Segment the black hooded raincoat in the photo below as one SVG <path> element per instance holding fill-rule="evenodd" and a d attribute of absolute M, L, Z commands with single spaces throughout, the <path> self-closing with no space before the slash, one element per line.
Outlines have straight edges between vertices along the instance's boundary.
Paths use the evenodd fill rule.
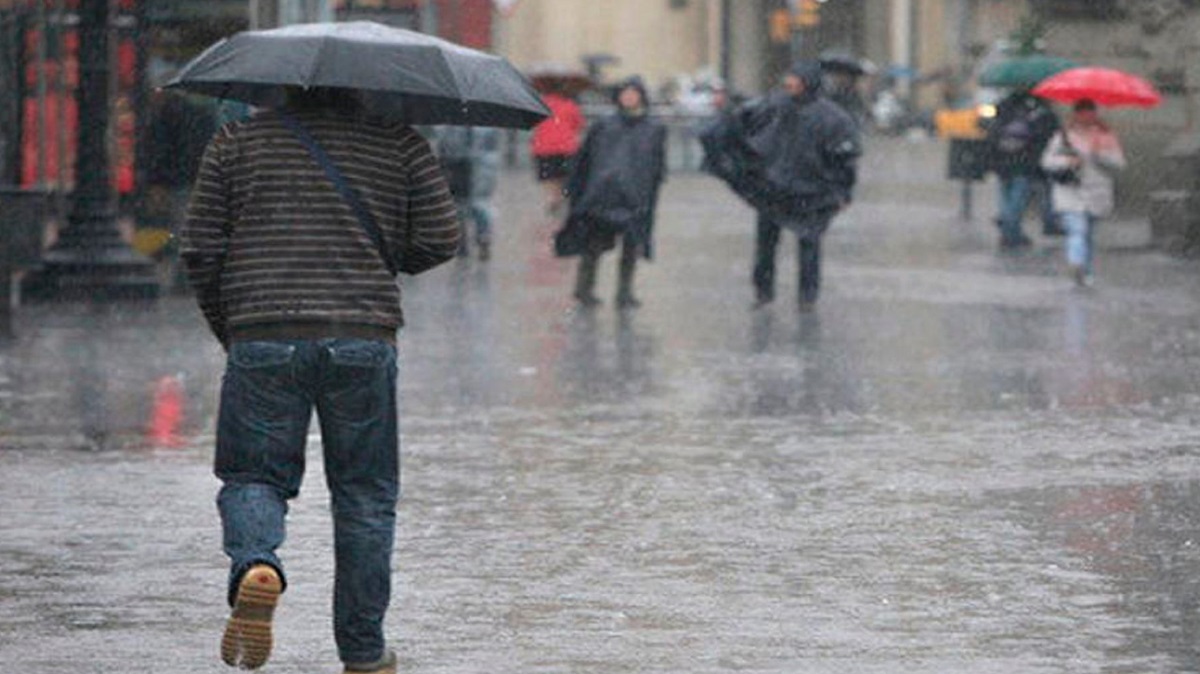
<path fill-rule="evenodd" d="M 564 257 L 607 251 L 614 247 L 618 236 L 631 237 L 631 243 L 639 245 L 645 258 L 653 258 L 653 227 L 660 188 L 666 177 L 666 128 L 645 113 L 633 114 L 624 111 L 598 122 L 590 129 L 576 160 L 576 164 L 566 186 L 570 201 L 569 215 L 563 228 L 555 237 L 556 254 Z M 617 87 L 617 92 L 632 86 L 640 88 L 648 110 L 649 100 L 641 80 L 632 80 Z"/>
<path fill-rule="evenodd" d="M 707 170 L 728 183 L 734 191 L 759 211 L 785 224 L 812 220 L 806 216 L 821 211 L 834 210 L 851 201 L 857 180 L 857 160 L 861 154 L 858 127 L 853 118 L 836 104 L 820 95 L 821 77 L 818 67 L 795 72 L 806 82 L 806 93 L 799 99 L 781 91 L 750 102 L 703 133 Z"/>

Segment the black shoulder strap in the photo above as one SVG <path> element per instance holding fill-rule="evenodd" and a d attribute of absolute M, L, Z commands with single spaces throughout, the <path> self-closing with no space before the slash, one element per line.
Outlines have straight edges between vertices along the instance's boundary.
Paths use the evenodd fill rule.
<path fill-rule="evenodd" d="M 392 275 L 397 274 L 397 266 L 388 252 L 383 234 L 370 210 L 366 207 L 358 193 L 349 185 L 326 151 L 299 121 L 286 113 L 281 113 L 282 120 L 305 147 L 316 162 L 320 165 L 343 199 L 348 204 L 363 228 L 374 243 L 387 268 Z"/>

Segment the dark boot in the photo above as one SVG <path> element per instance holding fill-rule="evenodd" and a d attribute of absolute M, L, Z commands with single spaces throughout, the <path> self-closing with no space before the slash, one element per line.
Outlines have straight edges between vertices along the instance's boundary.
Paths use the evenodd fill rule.
<path fill-rule="evenodd" d="M 821 241 L 819 237 L 802 238 L 798 242 L 799 289 L 798 298 L 798 305 L 802 312 L 811 311 L 815 306 L 819 297 L 821 282 Z"/>
<path fill-rule="evenodd" d="M 583 254 L 580 259 L 574 296 L 583 307 L 593 307 L 602 303 L 594 294 L 594 288 L 597 274 L 598 256 L 591 254 Z"/>
<path fill-rule="evenodd" d="M 641 306 L 641 302 L 633 295 L 633 285 L 638 253 L 638 247 L 626 241 L 623 246 L 619 268 L 617 296 L 616 300 L 618 308 L 636 308 Z"/>
<path fill-rule="evenodd" d="M 775 292 L 775 261 L 777 247 L 780 239 L 781 229 L 779 225 L 764 215 L 760 214 L 757 223 L 755 254 L 755 260 L 753 272 L 753 280 L 756 300 L 754 306 L 758 308 L 766 305 L 773 301 Z"/>

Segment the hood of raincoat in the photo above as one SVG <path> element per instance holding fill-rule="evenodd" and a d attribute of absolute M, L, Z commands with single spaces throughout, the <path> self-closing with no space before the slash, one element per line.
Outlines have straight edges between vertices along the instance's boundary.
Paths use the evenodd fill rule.
<path fill-rule="evenodd" d="M 612 248 L 617 236 L 625 236 L 629 242 L 640 246 L 644 257 L 652 257 L 654 216 L 660 188 L 666 176 L 666 127 L 648 114 L 634 115 L 622 112 L 594 122 L 578 155 L 570 178 L 565 187 L 570 197 L 570 212 L 564 227 L 556 236 L 556 253 L 561 256 L 579 255 L 588 252 L 598 252 Z"/>
<path fill-rule="evenodd" d="M 641 95 L 644 109 L 649 110 L 651 103 L 647 88 L 643 79 L 639 76 L 632 76 L 618 83 L 612 92 L 612 102 L 620 108 L 619 99 L 620 95 L 624 90 L 632 87 L 639 91 Z"/>
<path fill-rule="evenodd" d="M 819 62 L 815 61 L 800 61 L 793 64 L 789 70 L 789 74 L 793 75 L 800 79 L 805 85 L 806 92 L 802 98 L 808 100 L 816 97 L 820 95 L 823 88 L 824 81 L 822 68 Z"/>

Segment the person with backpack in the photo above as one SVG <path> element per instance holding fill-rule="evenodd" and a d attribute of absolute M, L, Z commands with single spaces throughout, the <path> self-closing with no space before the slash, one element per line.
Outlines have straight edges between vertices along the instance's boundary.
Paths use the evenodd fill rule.
<path fill-rule="evenodd" d="M 1052 236 L 1062 234 L 1049 199 L 1049 183 L 1041 167 L 1041 158 L 1046 146 L 1059 128 L 1059 122 L 1054 112 L 1046 102 L 1023 89 L 1011 94 L 998 104 L 996 116 L 989 127 L 987 139 L 991 169 L 998 175 L 1000 187 L 1000 210 L 997 221 L 1000 232 L 1000 249 L 1015 250 L 1028 247 L 1033 243 L 1023 232 L 1022 223 L 1024 215 L 1036 193 L 1041 195 L 1041 210 L 1044 234 Z"/>
<path fill-rule="evenodd" d="M 1052 200 L 1067 232 L 1066 256 L 1072 277 L 1079 286 L 1088 287 L 1092 284 L 1093 266 L 1093 232 L 1098 219 L 1110 215 L 1114 206 L 1114 175 L 1127 165 L 1119 138 L 1098 115 L 1096 104 L 1085 98 L 1074 105 L 1072 115 L 1064 129 L 1055 134 L 1041 158 L 1041 165 L 1053 182 Z"/>

